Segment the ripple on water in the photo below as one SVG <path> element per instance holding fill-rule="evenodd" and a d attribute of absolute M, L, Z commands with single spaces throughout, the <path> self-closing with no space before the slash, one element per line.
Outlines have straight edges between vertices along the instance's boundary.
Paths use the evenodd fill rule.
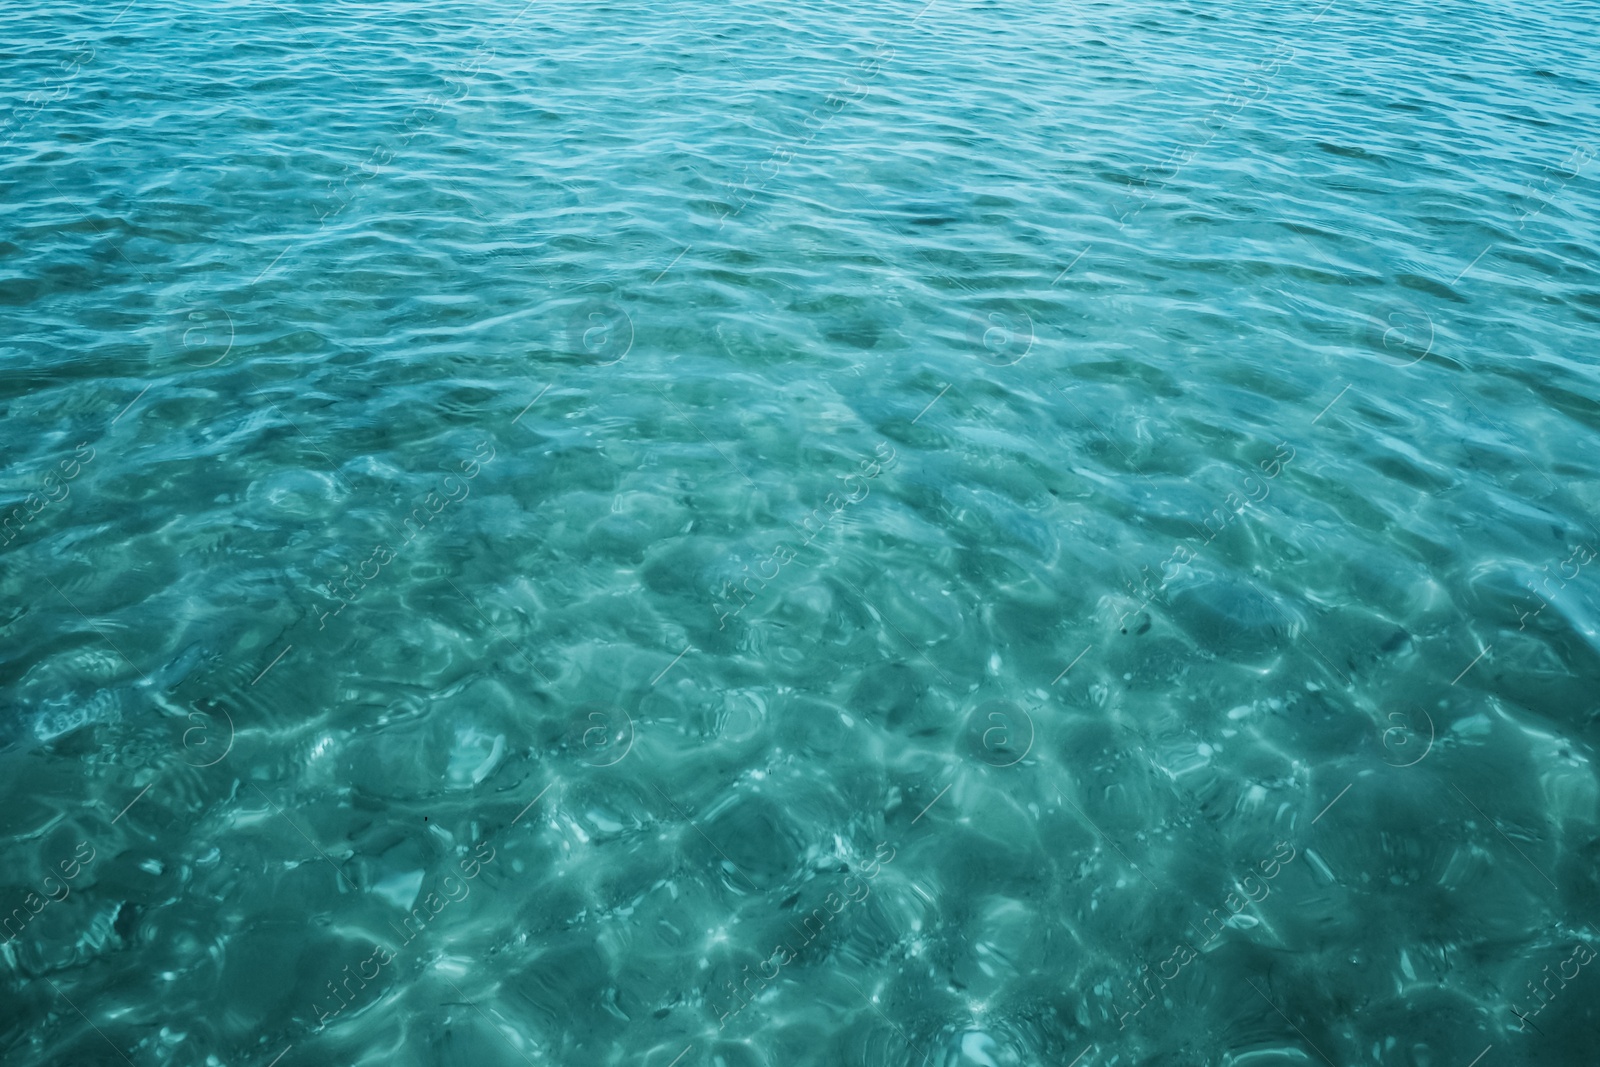
<path fill-rule="evenodd" d="M 1354 0 L 1327 7 L 843 3 L 475 4 L 182 8 L 147 0 L 106 10 L 18 8 L 0 125 L 0 309 L 7 345 L 0 680 L 0 894 L 6 1063 L 330 1063 L 949 1064 L 1588 1064 L 1597 1016 L 1592 968 L 1537 988 L 1593 935 L 1599 599 L 1594 583 L 1596 212 L 1592 125 L 1599 72 L 1584 11 L 1543 0 L 1425 10 Z M 98 857 L 57 889 L 80 841 Z M 1179 947 L 1221 929 L 1173 974 Z"/>

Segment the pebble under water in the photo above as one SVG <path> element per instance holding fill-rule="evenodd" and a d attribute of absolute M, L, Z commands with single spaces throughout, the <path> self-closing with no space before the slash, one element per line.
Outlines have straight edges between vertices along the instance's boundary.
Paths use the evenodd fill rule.
<path fill-rule="evenodd" d="M 990 0 L 316 3 L 42 5 L 6 5 L 0 102 L 0 1062 L 11 1065 L 851 1067 L 1499 1067 L 1600 1062 L 1600 527 L 1600 187 L 1595 183 L 1600 69 L 1589 8 L 1546 0 L 1434 4 Z"/>

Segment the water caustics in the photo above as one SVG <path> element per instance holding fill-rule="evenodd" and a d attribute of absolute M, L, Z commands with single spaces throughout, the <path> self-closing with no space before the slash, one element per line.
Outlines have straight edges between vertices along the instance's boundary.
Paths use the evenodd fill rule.
<path fill-rule="evenodd" d="M 1542 0 L 1406 7 L 1356 0 L 1281 5 L 987 0 L 406 4 L 130 2 L 101 8 L 10 4 L 0 84 L 0 627 L 0 1060 L 9 1065 L 401 1065 L 1475 1067 L 1595 1063 L 1600 922 L 1600 510 L 1600 186 L 1595 185 L 1600 69 L 1585 8 Z"/>

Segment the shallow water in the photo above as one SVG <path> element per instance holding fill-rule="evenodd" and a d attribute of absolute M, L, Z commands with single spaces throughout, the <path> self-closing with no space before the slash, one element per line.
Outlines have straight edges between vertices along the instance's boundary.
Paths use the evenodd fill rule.
<path fill-rule="evenodd" d="M 1366 0 L 1293 7 L 1006 3 L 318 6 L 140 1 L 95 10 L 11 6 L 0 135 L 0 284 L 5 430 L 0 748 L 0 1057 L 8 1064 L 1136 1065 L 1491 1067 L 1594 1062 L 1600 897 L 1595 689 L 1600 680 L 1597 89 L 1589 13 L 1550 1 L 1400 9 Z"/>

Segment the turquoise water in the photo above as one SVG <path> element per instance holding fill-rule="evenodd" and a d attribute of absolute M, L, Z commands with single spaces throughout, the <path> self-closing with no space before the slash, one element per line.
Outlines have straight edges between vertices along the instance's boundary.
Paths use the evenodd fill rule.
<path fill-rule="evenodd" d="M 7 1065 L 636 1064 L 646 1067 L 1136 1065 L 1493 1067 L 1596 1062 L 1600 864 L 1600 588 L 1598 60 L 1590 7 L 1535 1 L 1399 8 L 1366 0 L 1296 5 L 988 2 L 339 5 L 134 2 L 91 9 L 8 5 L 0 81 L 0 342 L 3 364 L 0 1059 Z"/>

